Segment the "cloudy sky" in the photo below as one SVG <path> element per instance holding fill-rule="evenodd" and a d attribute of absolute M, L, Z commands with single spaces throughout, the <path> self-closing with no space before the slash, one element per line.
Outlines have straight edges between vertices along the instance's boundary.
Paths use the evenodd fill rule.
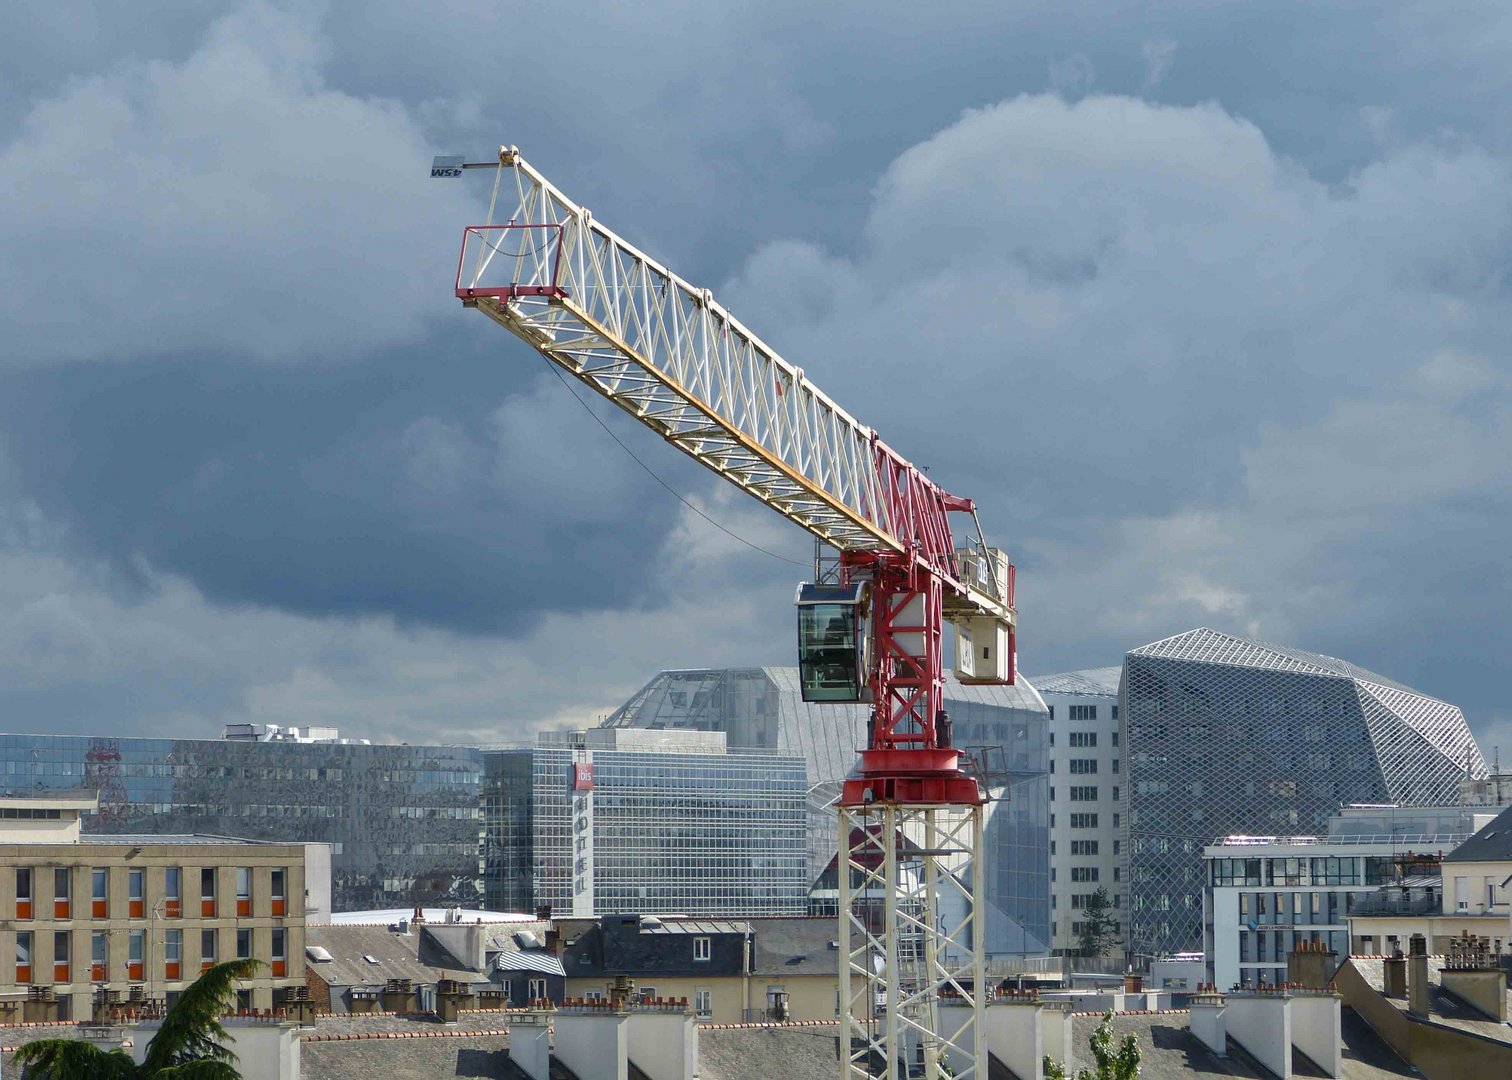
<path fill-rule="evenodd" d="M 1309 3 L 691 3 L 80 3 L 21 0 L 0 49 L 0 730 L 215 735 L 226 721 L 329 723 L 374 739 L 514 741 L 541 725 L 593 723 L 662 667 L 792 662 L 792 589 L 810 542 L 599 403 L 590 406 L 672 488 L 767 556 L 704 523 L 618 447 L 528 348 L 450 296 L 460 229 L 485 217 L 489 177 L 429 181 L 430 156 L 514 144 L 596 217 L 699 283 L 945 487 L 978 500 L 986 528 L 1019 563 L 1022 667 L 1031 673 L 1116 663 L 1125 649 L 1200 625 L 1330 652 L 1462 705 L 1485 747 L 1512 747 L 1506 680 L 1512 515 L 1512 10 L 1504 3 Z"/>

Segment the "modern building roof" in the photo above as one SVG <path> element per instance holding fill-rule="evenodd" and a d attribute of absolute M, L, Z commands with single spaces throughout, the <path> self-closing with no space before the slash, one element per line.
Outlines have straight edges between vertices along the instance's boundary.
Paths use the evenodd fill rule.
<path fill-rule="evenodd" d="M 1512 860 L 1512 808 L 1508 808 L 1444 857 L 1445 862 L 1491 862 Z"/>
<path fill-rule="evenodd" d="M 1204 627 L 1200 627 L 1132 650 L 1128 655 L 1167 658 L 1260 669 L 1346 678 L 1390 688 L 1420 697 L 1429 697 L 1417 690 L 1346 661 L 1323 654 L 1229 634 Z"/>
<path fill-rule="evenodd" d="M 80 842 L 85 845 L 92 844 L 118 846 L 204 845 L 219 846 L 237 845 L 258 846 L 304 846 L 296 842 L 264 841 L 236 837 L 206 834 L 96 834 L 90 833 Z"/>
<path fill-rule="evenodd" d="M 457 921 L 463 923 L 528 923 L 535 920 L 535 915 L 473 909 L 429 907 L 419 908 L 425 923 L 444 925 L 448 923 L 449 913 L 454 912 Z M 358 911 L 332 912 L 329 922 L 333 925 L 389 925 L 413 919 L 416 908 L 390 908 Z"/>
<path fill-rule="evenodd" d="M 1118 695 L 1123 666 L 1114 666 L 1080 670 L 1042 676 L 1030 677 L 1031 684 L 1042 694 L 1069 694 L 1114 697 Z"/>

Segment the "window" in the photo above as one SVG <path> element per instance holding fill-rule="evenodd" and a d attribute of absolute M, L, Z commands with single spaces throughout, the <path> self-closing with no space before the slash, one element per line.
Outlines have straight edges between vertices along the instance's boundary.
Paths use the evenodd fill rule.
<path fill-rule="evenodd" d="M 165 916 L 178 919 L 182 913 L 182 871 L 180 867 L 167 867 L 165 871 Z"/>
<path fill-rule="evenodd" d="M 701 1019 L 711 1019 L 713 1014 L 712 1009 L 712 991 L 707 988 L 696 988 L 694 998 L 694 1003 L 697 1016 Z"/>
<path fill-rule="evenodd" d="M 1071 853 L 1073 856 L 1078 855 L 1097 855 L 1099 843 L 1095 840 L 1073 840 Z"/>
<path fill-rule="evenodd" d="M 271 930 L 271 969 L 274 977 L 284 977 L 287 973 L 287 961 L 286 950 L 287 932 L 285 928 L 276 927 Z"/>
<path fill-rule="evenodd" d="M 240 928 L 236 930 L 236 959 L 247 959 L 252 957 L 252 929 Z"/>
<path fill-rule="evenodd" d="M 128 932 L 128 979 L 134 981 L 141 981 L 144 977 L 145 932 L 138 930 L 133 930 Z"/>
<path fill-rule="evenodd" d="M 271 902 L 271 914 L 275 917 L 283 917 L 286 913 L 286 894 L 287 872 L 286 868 L 276 867 L 271 872 L 270 898 Z"/>
<path fill-rule="evenodd" d="M 1070 801 L 1097 801 L 1098 797 L 1098 788 L 1094 785 L 1090 786 L 1074 786 L 1070 788 Z"/>
<path fill-rule="evenodd" d="M 71 919 L 71 869 L 64 867 L 55 868 L 54 877 L 55 882 L 54 891 L 54 918 L 59 919 Z"/>
<path fill-rule="evenodd" d="M 1120 798 L 1120 787 L 1114 786 L 1112 789 L 1112 798 L 1116 803 Z"/>
<path fill-rule="evenodd" d="M 1069 719 L 1072 721 L 1094 721 L 1097 717 L 1097 707 L 1094 705 L 1073 705 L 1069 707 Z"/>
<path fill-rule="evenodd" d="M 1099 872 L 1097 867 L 1071 867 L 1071 880 L 1074 882 L 1097 882 L 1099 879 Z"/>
<path fill-rule="evenodd" d="M 656 987 L 652 986 L 642 986 L 639 991 L 639 995 L 642 1000 L 654 1000 L 657 995 Z"/>
<path fill-rule="evenodd" d="M 19 984 L 28 984 L 32 982 L 32 953 L 33 933 L 29 931 L 20 931 L 16 933 L 15 960 L 15 982 Z"/>
<path fill-rule="evenodd" d="M 201 916 L 206 917 L 215 917 L 217 912 L 216 897 L 216 872 L 214 868 L 201 868 Z"/>
<path fill-rule="evenodd" d="M 546 978 L 528 978 L 527 995 L 531 1001 L 543 1001 L 548 998 L 547 983 Z"/>
<path fill-rule="evenodd" d="M 1116 828 L 1120 827 L 1120 820 L 1121 816 L 1120 813 L 1113 813 L 1113 827 Z"/>
<path fill-rule="evenodd" d="M 1095 759 L 1071 759 L 1070 764 L 1070 772 L 1075 775 L 1092 775 L 1098 773 L 1098 761 Z"/>
<path fill-rule="evenodd" d="M 69 931 L 56 931 L 54 935 L 54 949 L 53 982 L 58 983 L 68 983 L 72 982 L 71 973 L 71 935 Z"/>
<path fill-rule="evenodd" d="M 711 956 L 710 937 L 695 937 L 693 944 L 693 959 L 696 961 L 709 961 Z"/>
<path fill-rule="evenodd" d="M 252 869 L 248 867 L 236 867 L 236 914 L 242 917 L 251 916 Z"/>
<path fill-rule="evenodd" d="M 201 930 L 201 970 L 207 970 L 217 962 L 218 948 L 217 931 L 212 929 Z"/>
<path fill-rule="evenodd" d="M 108 914 L 108 869 L 96 867 L 91 870 L 91 913 L 93 918 L 106 918 Z"/>
<path fill-rule="evenodd" d="M 165 931 L 164 946 L 165 977 L 169 980 L 179 980 L 182 976 L 182 929 L 172 928 Z"/>
<path fill-rule="evenodd" d="M 1098 828 L 1098 815 L 1095 813 L 1073 813 L 1070 815 L 1071 823 L 1071 828 L 1075 829 L 1084 828 Z"/>
<path fill-rule="evenodd" d="M 91 935 L 91 980 L 98 982 L 108 981 L 108 934 L 103 931 L 93 931 Z"/>
<path fill-rule="evenodd" d="M 1120 772 L 1120 758 L 1112 758 L 1112 773 L 1116 775 Z"/>
<path fill-rule="evenodd" d="M 132 918 L 141 918 L 144 914 L 144 870 L 137 868 L 128 870 L 128 915 Z"/>
<path fill-rule="evenodd" d="M 1097 732 L 1072 732 L 1070 735 L 1069 745 L 1074 748 L 1095 748 L 1097 744 Z"/>
<path fill-rule="evenodd" d="M 1113 842 L 1113 854 L 1116 855 L 1121 854 L 1121 841 L 1116 839 Z"/>
<path fill-rule="evenodd" d="M 32 890 L 32 870 L 28 867 L 21 867 L 16 869 L 16 919 L 29 919 L 33 917 L 32 904 L 33 897 Z"/>

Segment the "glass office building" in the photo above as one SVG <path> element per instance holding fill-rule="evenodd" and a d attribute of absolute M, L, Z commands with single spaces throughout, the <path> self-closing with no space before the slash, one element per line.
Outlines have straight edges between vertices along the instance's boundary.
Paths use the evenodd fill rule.
<path fill-rule="evenodd" d="M 1454 805 L 1462 778 L 1485 775 L 1485 764 L 1459 708 L 1336 658 L 1198 628 L 1127 653 L 1122 688 L 1127 754 L 1131 891 L 1130 948 L 1136 952 L 1161 955 L 1202 947 L 1203 848 L 1217 837 L 1245 834 L 1283 836 L 1318 833 L 1346 803 L 1395 803 L 1418 806 Z"/>
<path fill-rule="evenodd" d="M 757 749 L 800 757 L 807 770 L 807 845 L 809 882 L 816 881 L 836 855 L 838 823 L 830 808 L 864 744 L 869 705 L 804 703 L 797 668 L 765 667 L 662 671 L 604 722 L 604 727 L 724 731 L 732 748 Z M 1014 686 L 964 686 L 948 675 L 944 703 L 953 723 L 955 745 L 987 761 L 989 780 L 1000 796 L 991 806 L 986 838 L 988 899 L 998 915 L 989 914 L 989 948 L 998 953 L 1039 953 L 1049 949 L 1050 919 L 1048 711 L 1036 690 L 1022 677 Z"/>
<path fill-rule="evenodd" d="M 334 741 L 317 742 L 116 738 L 0 734 L 0 774 L 4 790 L 18 794 L 43 789 L 91 788 L 100 792 L 99 813 L 85 816 L 85 833 L 201 833 L 280 842 L 331 843 L 334 910 L 361 910 L 450 903 L 478 907 L 484 898 L 479 856 L 481 817 L 479 799 L 482 756 L 479 750 L 459 747 L 383 745 Z"/>
<path fill-rule="evenodd" d="M 724 735 L 715 733 L 593 729 L 585 732 L 544 734 L 534 749 L 485 751 L 485 847 L 490 907 L 518 911 L 548 904 L 557 915 L 633 913 L 708 916 L 802 915 L 806 907 L 805 808 L 806 779 L 803 762 L 795 757 L 762 752 L 726 752 Z"/>

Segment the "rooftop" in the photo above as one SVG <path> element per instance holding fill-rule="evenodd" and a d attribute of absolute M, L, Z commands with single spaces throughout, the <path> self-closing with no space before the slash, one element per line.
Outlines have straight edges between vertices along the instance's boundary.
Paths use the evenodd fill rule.
<path fill-rule="evenodd" d="M 434 982 L 441 979 L 453 979 L 466 983 L 489 981 L 487 974 L 422 962 L 419 958 L 421 933 L 398 934 L 382 926 L 349 925 L 335 926 L 312 926 L 306 928 L 307 971 L 319 976 L 328 986 L 382 987 L 389 979 L 408 979 L 414 982 Z"/>
<path fill-rule="evenodd" d="M 1512 860 L 1512 808 L 1508 808 L 1445 857 L 1447 862 L 1490 862 Z"/>
<path fill-rule="evenodd" d="M 1113 697 L 1118 695 L 1122 671 L 1122 666 L 1112 666 L 1041 676 L 1027 677 L 1033 686 L 1043 694 L 1050 693 Z"/>

